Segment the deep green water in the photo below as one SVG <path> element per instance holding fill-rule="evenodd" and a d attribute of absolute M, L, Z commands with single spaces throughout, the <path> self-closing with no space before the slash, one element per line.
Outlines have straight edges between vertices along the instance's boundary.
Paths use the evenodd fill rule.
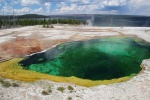
<path fill-rule="evenodd" d="M 85 79 L 98 80 L 112 79 L 127 76 L 138 74 L 141 69 L 140 65 L 143 59 L 145 59 L 150 58 L 150 44 L 142 42 L 136 38 L 126 37 L 109 37 L 105 38 L 97 39 L 86 41 L 73 42 L 65 43 L 61 44 L 45 52 L 36 54 L 28 57 L 24 60 L 19 63 L 25 68 L 23 69 L 31 70 L 43 73 L 45 73 L 58 76 L 65 76 L 67 77 L 74 76 Z"/>

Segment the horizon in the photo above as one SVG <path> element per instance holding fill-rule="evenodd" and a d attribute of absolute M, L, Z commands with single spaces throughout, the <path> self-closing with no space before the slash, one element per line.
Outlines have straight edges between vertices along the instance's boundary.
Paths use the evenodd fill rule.
<path fill-rule="evenodd" d="M 150 16 L 150 1 L 142 0 L 102 0 L 0 0 L 0 15 L 13 15 L 13 13 L 16 15 L 32 14 L 47 15 L 64 15 L 81 14 L 90 14 L 115 15 L 125 15 L 146 16 Z"/>
<path fill-rule="evenodd" d="M 50 15 L 38 14 L 34 13 L 30 14 L 32 13 L 29 13 L 20 15 L 13 14 L 15 15 L 11 14 L 5 15 L 0 15 L 1 16 L 20 16 L 31 15 L 35 15 L 39 16 L 37 15 L 42 16 L 67 16 L 78 15 L 76 16 L 80 15 L 78 16 L 82 15 L 86 15 L 89 16 L 94 15 L 92 16 L 96 15 L 100 15 L 111 16 L 131 16 L 144 17 L 150 17 L 150 16 L 142 15 L 130 15 L 116 14 L 54 14 Z"/>

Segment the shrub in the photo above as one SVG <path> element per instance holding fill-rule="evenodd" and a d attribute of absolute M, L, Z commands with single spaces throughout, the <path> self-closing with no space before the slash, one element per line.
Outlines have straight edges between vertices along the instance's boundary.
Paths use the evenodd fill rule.
<path fill-rule="evenodd" d="M 64 87 L 63 87 L 58 87 L 57 90 L 62 92 L 62 94 L 65 89 Z"/>
<path fill-rule="evenodd" d="M 72 97 L 68 97 L 68 100 L 72 100 Z"/>
<path fill-rule="evenodd" d="M 7 81 L 5 81 L 1 84 L 5 87 L 10 87 L 12 85 Z"/>
<path fill-rule="evenodd" d="M 44 95 L 49 95 L 49 93 L 45 90 L 43 90 L 42 93 Z"/>
<path fill-rule="evenodd" d="M 75 89 L 71 86 L 68 86 L 68 90 L 72 90 L 71 91 Z"/>
<path fill-rule="evenodd" d="M 43 24 L 42 27 L 45 28 L 45 24 Z"/>
<path fill-rule="evenodd" d="M 50 93 L 52 93 L 51 86 L 49 86 L 47 91 Z"/>
<path fill-rule="evenodd" d="M 48 27 L 50 28 L 54 28 L 54 26 L 52 25 L 50 26 Z"/>
<path fill-rule="evenodd" d="M 2 79 L 0 79 L 0 83 L 5 87 L 10 87 L 11 85 L 12 84 L 7 81 L 5 81 Z"/>
<path fill-rule="evenodd" d="M 71 94 L 73 91 L 70 91 Z"/>
<path fill-rule="evenodd" d="M 0 80 L 1 83 L 4 81 L 1 77 Z"/>
<path fill-rule="evenodd" d="M 12 83 L 12 86 L 15 87 L 19 87 L 19 84 L 15 83 Z"/>

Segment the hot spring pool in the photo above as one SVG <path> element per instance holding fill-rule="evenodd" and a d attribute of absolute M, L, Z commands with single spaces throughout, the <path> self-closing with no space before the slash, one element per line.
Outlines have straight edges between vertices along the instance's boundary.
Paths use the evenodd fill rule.
<path fill-rule="evenodd" d="M 150 44 L 144 42 L 136 38 L 130 37 L 105 37 L 105 38 L 82 41 L 63 43 L 45 52 L 35 54 L 27 57 L 23 60 L 19 62 L 24 69 L 29 70 L 38 71 L 36 72 L 44 73 L 57 76 L 63 76 L 68 77 L 73 76 L 84 79 L 97 80 L 107 80 L 124 77 L 125 76 L 130 76 L 138 74 L 141 70 L 141 69 L 140 65 L 143 59 L 145 59 L 150 58 Z"/>

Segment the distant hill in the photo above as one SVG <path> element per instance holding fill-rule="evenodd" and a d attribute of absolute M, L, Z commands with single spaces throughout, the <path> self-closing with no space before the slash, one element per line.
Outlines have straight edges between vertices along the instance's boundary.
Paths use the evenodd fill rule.
<path fill-rule="evenodd" d="M 50 17 L 45 15 L 31 14 L 26 14 L 24 15 L 16 15 L 15 17 L 19 18 L 20 19 L 27 19 L 40 18 L 46 18 Z M 1 18 L 7 19 L 11 18 L 9 19 L 13 19 L 13 15 L 6 15 L 2 16 L 0 15 Z"/>
<path fill-rule="evenodd" d="M 22 19 L 27 18 L 29 19 L 32 18 L 30 19 L 35 18 L 48 18 L 48 16 L 35 14 L 24 14 L 26 15 L 21 15 L 17 17 L 20 19 Z"/>

